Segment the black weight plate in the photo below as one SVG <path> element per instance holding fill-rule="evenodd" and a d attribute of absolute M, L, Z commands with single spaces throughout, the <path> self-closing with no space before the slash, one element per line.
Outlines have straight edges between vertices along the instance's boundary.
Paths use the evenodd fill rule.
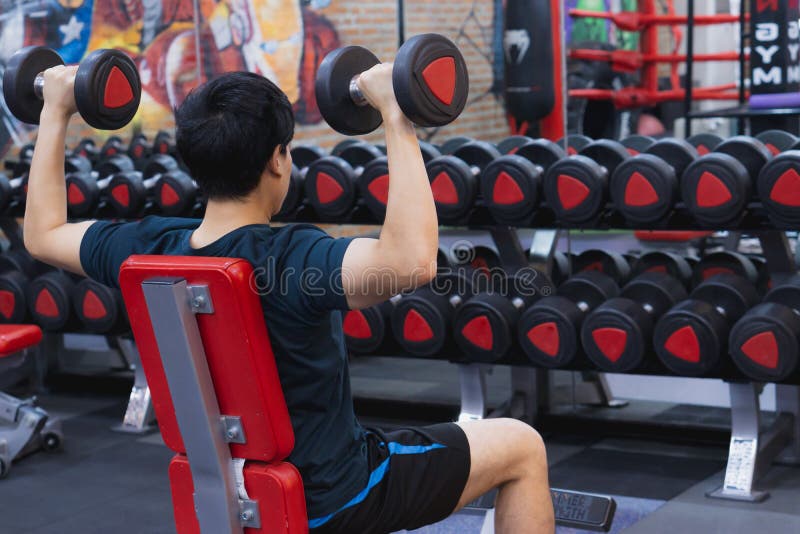
<path fill-rule="evenodd" d="M 727 322 L 731 325 L 759 301 L 759 295 L 754 284 L 743 277 L 735 274 L 718 274 L 707 279 L 693 290 L 690 296 L 691 299 L 700 300 L 708 303 L 715 307 L 721 313 L 725 315 Z"/>
<path fill-rule="evenodd" d="M 135 64 L 129 56 L 119 50 L 101 49 L 91 53 L 82 60 L 76 74 L 74 91 L 77 107 L 83 119 L 94 128 L 111 130 L 120 129 L 129 123 L 137 112 L 141 97 L 141 81 Z"/>
<path fill-rule="evenodd" d="M 593 311 L 585 318 L 581 327 L 581 343 L 587 356 L 601 370 L 622 373 L 641 367 L 650 349 L 653 327 L 653 320 L 639 303 L 629 299 L 616 297 L 607 301 Z"/>
<path fill-rule="evenodd" d="M 121 138 L 117 136 L 110 136 L 106 141 L 100 151 L 100 157 L 104 158 L 109 157 L 123 152 L 126 150 Z"/>
<path fill-rule="evenodd" d="M 348 162 L 354 169 L 358 167 L 363 167 L 371 161 L 385 155 L 375 146 L 365 142 L 360 142 L 352 144 L 341 151 L 338 157 Z"/>
<path fill-rule="evenodd" d="M 617 209 L 630 223 L 644 225 L 659 222 L 669 214 L 677 201 L 678 193 L 678 182 L 673 167 L 654 155 L 644 153 L 626 160 L 619 165 L 611 177 L 609 188 L 612 201 Z"/>
<path fill-rule="evenodd" d="M 564 282 L 558 289 L 558 295 L 566 298 L 579 305 L 580 309 L 587 311 L 595 308 L 605 301 L 618 296 L 620 290 L 618 285 L 613 278 L 599 271 L 584 271 L 576 274 Z"/>
<path fill-rule="evenodd" d="M 490 143 L 483 141 L 472 141 L 461 146 L 451 154 L 453 156 L 460 159 L 470 166 L 475 167 L 481 170 L 485 169 L 490 163 L 498 158 L 502 155 L 495 146 Z"/>
<path fill-rule="evenodd" d="M 576 155 L 560 160 L 551 166 L 545 175 L 543 182 L 543 192 L 548 205 L 554 212 L 558 220 L 568 224 L 577 224 L 586 222 L 596 217 L 605 206 L 608 175 L 605 168 L 592 159 L 582 155 Z"/>
<path fill-rule="evenodd" d="M 75 285 L 72 297 L 72 302 L 75 313 L 87 331 L 91 333 L 102 334 L 111 332 L 119 326 L 124 316 L 121 294 L 117 291 L 89 279 L 83 279 Z"/>
<path fill-rule="evenodd" d="M 111 206 L 118 217 L 125 218 L 131 218 L 137 216 L 145 206 L 148 195 L 148 190 L 143 181 L 142 173 L 137 171 L 130 171 L 119 173 L 112 176 L 107 188 L 108 193 L 107 197 L 107 201 Z"/>
<path fill-rule="evenodd" d="M 800 314 L 800 275 L 795 275 L 784 282 L 777 285 L 767 294 L 763 301 L 767 302 L 779 303 L 798 311 Z"/>
<path fill-rule="evenodd" d="M 84 157 L 92 161 L 96 161 L 99 156 L 99 150 L 96 145 L 93 139 L 89 138 L 83 138 L 75 148 L 72 153 L 74 155 Z"/>
<path fill-rule="evenodd" d="M 423 141 L 419 141 L 420 150 L 423 158 L 423 162 L 427 163 L 433 159 L 442 155 L 441 151 L 436 147 L 430 143 Z"/>
<path fill-rule="evenodd" d="M 149 158 L 143 169 L 142 174 L 145 180 L 162 175 L 172 171 L 178 170 L 178 163 L 172 156 L 161 154 L 155 154 Z"/>
<path fill-rule="evenodd" d="M 152 154 L 170 154 L 174 152 L 175 146 L 172 135 L 168 132 L 162 130 L 157 133 L 153 142 L 152 149 Z"/>
<path fill-rule="evenodd" d="M 687 168 L 681 180 L 681 196 L 688 210 L 698 222 L 705 226 L 717 229 L 735 221 L 740 217 L 749 199 L 752 188 L 750 176 L 746 167 L 735 158 L 727 154 L 714 152 L 698 159 Z"/>
<path fill-rule="evenodd" d="M 535 214 L 539 201 L 542 169 L 521 156 L 507 155 L 497 159 L 488 166 L 481 175 L 480 180 L 481 194 L 495 221 L 500 224 L 517 225 L 523 225 L 531 220 Z"/>
<path fill-rule="evenodd" d="M 624 283 L 628 278 L 630 274 L 630 266 L 626 259 L 619 253 L 595 249 L 584 251 L 575 258 L 573 262 L 574 269 L 573 272 L 578 273 L 586 271 L 595 271 L 603 273 L 610 277 L 619 284 Z"/>
<path fill-rule="evenodd" d="M 391 313 L 391 323 L 395 338 L 403 350 L 416 356 L 429 357 L 439 353 L 447 340 L 455 303 L 451 303 L 450 292 L 441 291 L 432 285 L 421 288 L 410 295 L 399 300 Z"/>
<path fill-rule="evenodd" d="M 453 322 L 453 335 L 457 344 L 463 352 L 466 359 L 472 362 L 493 363 L 505 356 L 513 342 L 512 333 L 520 314 L 519 310 L 506 298 L 496 293 L 481 293 L 472 298 L 457 309 Z"/>
<path fill-rule="evenodd" d="M 649 314 L 657 318 L 677 303 L 689 297 L 682 283 L 677 279 L 667 274 L 659 272 L 646 272 L 639 275 L 623 287 L 620 296 L 637 302 L 644 306 Z"/>
<path fill-rule="evenodd" d="M 556 144 L 563 148 L 568 155 L 576 155 L 586 147 L 593 142 L 593 139 L 587 136 L 579 134 L 569 134 L 568 136 L 557 141 Z"/>
<path fill-rule="evenodd" d="M 653 137 L 642 135 L 631 135 L 620 142 L 628 151 L 630 155 L 634 156 L 644 152 L 657 142 Z"/>
<path fill-rule="evenodd" d="M 727 154 L 735 158 L 743 164 L 747 170 L 752 180 L 755 180 L 761 170 L 772 158 L 772 154 L 768 148 L 759 140 L 748 136 L 737 136 L 729 139 L 717 146 L 714 152 Z"/>
<path fill-rule="evenodd" d="M 10 271 L 4 270 L 0 276 L 0 322 L 7 324 L 18 324 L 26 322 L 28 315 L 28 310 L 26 290 L 29 280 L 27 274 L 32 271 Z"/>
<path fill-rule="evenodd" d="M 536 365 L 548 368 L 558 368 L 570 364 L 574 359 L 578 351 L 580 326 L 585 314 L 569 299 L 559 296 L 552 296 L 543 298 L 527 309 L 519 319 L 517 331 L 519 344 L 530 361 Z"/>
<path fill-rule="evenodd" d="M 326 156 L 325 150 L 320 147 L 312 145 L 298 145 L 292 147 L 291 152 L 293 163 L 301 170 L 309 166 L 313 161 Z"/>
<path fill-rule="evenodd" d="M 646 154 L 651 154 L 660 158 L 673 167 L 676 176 L 680 178 L 687 167 L 699 157 L 699 153 L 696 147 L 684 140 L 675 138 L 667 138 L 658 141 L 646 150 Z"/>
<path fill-rule="evenodd" d="M 40 276 L 33 280 L 28 286 L 26 293 L 26 298 L 31 316 L 35 323 L 47 331 L 60 331 L 71 325 L 72 313 L 71 298 L 74 288 L 74 283 L 71 278 L 62 272 L 54 271 Z"/>
<path fill-rule="evenodd" d="M 462 160 L 454 156 L 441 156 L 428 163 L 426 167 L 436 205 L 437 212 L 441 222 L 447 224 L 460 222 L 470 211 L 477 195 L 478 187 L 478 180 L 472 169 Z"/>
<path fill-rule="evenodd" d="M 448 155 L 452 154 L 456 150 L 463 145 L 474 141 L 474 138 L 464 137 L 455 137 L 449 139 L 442 144 L 440 150 L 443 155 Z"/>
<path fill-rule="evenodd" d="M 718 145 L 724 141 L 724 138 L 718 135 L 709 133 L 702 133 L 691 136 L 686 140 L 697 149 L 699 155 L 704 156 L 714 151 Z"/>
<path fill-rule="evenodd" d="M 388 302 L 380 305 L 362 309 L 348 311 L 345 315 L 343 321 L 343 329 L 348 349 L 356 354 L 368 354 L 376 350 L 382 342 L 386 333 L 386 322 L 388 318 L 382 312 L 382 308 L 393 306 Z"/>
<path fill-rule="evenodd" d="M 788 132 L 781 130 L 768 130 L 757 135 L 756 138 L 763 143 L 774 156 L 790 149 L 799 142 L 798 138 L 794 135 Z"/>
<path fill-rule="evenodd" d="M 83 172 L 92 172 L 92 165 L 90 161 L 86 158 L 81 156 L 76 156 L 72 155 L 65 158 L 65 164 L 64 168 L 66 173 Z"/>
<path fill-rule="evenodd" d="M 94 169 L 97 174 L 99 180 L 116 173 L 123 172 L 134 171 L 134 166 L 133 162 L 127 155 L 120 154 L 102 160 Z"/>
<path fill-rule="evenodd" d="M 690 299 L 678 304 L 661 318 L 657 323 L 654 331 L 653 342 L 656 354 L 663 364 L 674 373 L 683 376 L 703 376 L 717 365 L 725 350 L 730 328 L 725 319 L 712 305 L 700 300 Z"/>
<path fill-rule="evenodd" d="M 65 176 L 65 182 L 67 190 L 67 201 L 68 211 L 71 217 L 84 217 L 93 211 L 97 206 L 100 196 L 100 192 L 95 178 L 90 173 L 70 173 Z"/>
<path fill-rule="evenodd" d="M 497 147 L 501 154 L 505 155 L 508 154 L 515 154 L 517 149 L 521 146 L 529 142 L 533 141 L 533 139 L 527 136 L 519 135 L 514 135 L 508 137 L 497 143 Z"/>
<path fill-rule="evenodd" d="M 388 160 L 385 156 L 374 160 L 367 164 L 358 179 L 358 184 L 360 195 L 364 200 L 365 204 L 376 221 L 383 222 L 386 210 L 386 205 L 388 201 L 389 185 L 389 177 Z"/>
<path fill-rule="evenodd" d="M 350 84 L 353 78 L 380 63 L 377 57 L 365 48 L 356 46 L 347 46 L 338 49 L 327 55 L 318 68 L 315 85 L 317 104 L 324 119 L 333 129 L 345 135 L 362 135 L 372 132 L 382 124 L 382 118 L 380 112 L 369 105 L 359 106 L 353 100 L 350 93 Z"/>
<path fill-rule="evenodd" d="M 579 154 L 590 158 L 606 169 L 609 175 L 613 174 L 618 165 L 630 157 L 630 155 L 625 147 L 617 141 L 602 139 L 593 142 L 582 149 Z"/>
<path fill-rule="evenodd" d="M 775 225 L 784 228 L 797 228 L 800 224 L 800 150 L 789 150 L 777 156 L 762 169 L 757 182 L 758 195 L 769 214 Z"/>
<path fill-rule="evenodd" d="M 60 55 L 53 49 L 42 46 L 29 46 L 21 49 L 12 55 L 6 64 L 3 79 L 3 90 L 5 102 L 10 112 L 20 121 L 31 124 L 39 124 L 43 101 L 34 91 L 34 81 L 38 74 L 52 67 L 65 64 Z"/>
<path fill-rule="evenodd" d="M 733 274 L 741 276 L 753 283 L 756 283 L 758 279 L 758 272 L 755 266 L 751 260 L 745 256 L 739 253 L 728 251 L 712 253 L 706 256 L 694 267 L 693 278 L 693 285 L 698 285 L 704 281 L 716 275 L 723 274 Z"/>
<path fill-rule="evenodd" d="M 142 134 L 138 134 L 130 142 L 127 153 L 132 159 L 138 161 L 146 159 L 151 153 L 149 144 L 146 137 Z"/>
<path fill-rule="evenodd" d="M 683 282 L 685 286 L 690 283 L 692 276 L 692 267 L 686 259 L 679 255 L 667 252 L 656 251 L 645 253 L 637 259 L 632 271 L 633 277 L 648 272 L 655 272 L 664 273 L 674 277 Z"/>
<path fill-rule="evenodd" d="M 330 155 L 336 156 L 338 157 L 344 149 L 352 145 L 357 144 L 364 141 L 357 139 L 350 139 L 345 139 L 336 144 L 331 151 Z"/>
<path fill-rule="evenodd" d="M 166 216 L 180 216 L 189 214 L 192 209 L 195 205 L 198 193 L 198 189 L 197 185 L 189 175 L 179 170 L 172 170 L 161 176 L 154 187 L 155 191 L 155 200 L 162 214 Z"/>
<path fill-rule="evenodd" d="M 800 317 L 789 307 L 774 303 L 764 303 L 756 306 L 734 325 L 729 336 L 729 351 L 735 364 L 746 376 L 761 382 L 779 382 L 785 380 L 797 371 L 800 354 Z"/>
<path fill-rule="evenodd" d="M 280 209 L 276 215 L 279 217 L 292 213 L 299 205 L 301 201 L 304 189 L 303 184 L 304 180 L 303 173 L 298 169 L 296 165 L 293 164 L 286 195 Z"/>
<path fill-rule="evenodd" d="M 560 145 L 546 139 L 535 139 L 521 146 L 516 150 L 515 155 L 526 158 L 534 164 L 542 168 L 545 172 L 556 162 L 567 157 L 567 154 Z"/>
<path fill-rule="evenodd" d="M 392 79 L 396 98 L 400 107 L 409 120 L 422 127 L 436 127 L 448 124 L 457 118 L 465 107 L 469 90 L 469 78 L 466 64 L 460 51 L 453 42 L 440 34 L 420 34 L 407 40 L 399 50 L 393 65 Z"/>
<path fill-rule="evenodd" d="M 356 178 L 352 166 L 340 157 L 328 156 L 314 162 L 309 166 L 305 179 L 305 195 L 321 220 L 334 221 L 343 217 L 353 208 L 356 198 Z"/>

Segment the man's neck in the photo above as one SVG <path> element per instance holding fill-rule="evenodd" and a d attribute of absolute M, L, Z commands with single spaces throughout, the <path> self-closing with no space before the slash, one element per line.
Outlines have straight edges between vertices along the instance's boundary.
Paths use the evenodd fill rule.
<path fill-rule="evenodd" d="M 236 229 L 250 224 L 268 224 L 271 214 L 271 210 L 253 197 L 242 200 L 210 200 L 207 205 L 203 221 L 193 233 L 190 240 L 190 245 L 194 248 L 200 248 L 210 244 Z"/>

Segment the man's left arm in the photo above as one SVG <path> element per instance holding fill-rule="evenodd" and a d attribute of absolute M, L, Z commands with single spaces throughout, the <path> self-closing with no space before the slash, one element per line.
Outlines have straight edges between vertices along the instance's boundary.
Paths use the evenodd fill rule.
<path fill-rule="evenodd" d="M 80 259 L 80 245 L 85 233 L 94 221 L 67 223 L 67 204 L 64 169 L 66 131 L 70 118 L 76 111 L 73 90 L 76 67 L 56 67 L 45 71 L 44 106 L 42 111 L 37 139 L 28 178 L 28 187 L 23 230 L 25 246 L 32 256 L 48 264 L 85 276 Z"/>

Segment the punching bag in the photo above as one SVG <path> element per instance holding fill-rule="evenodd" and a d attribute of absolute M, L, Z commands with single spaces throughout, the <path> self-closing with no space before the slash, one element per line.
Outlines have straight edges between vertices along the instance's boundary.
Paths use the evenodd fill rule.
<path fill-rule="evenodd" d="M 503 42 L 505 70 L 505 92 L 507 112 L 518 120 L 535 121 L 544 118 L 552 112 L 555 102 L 554 84 L 555 72 L 550 0 L 507 0 L 506 4 L 504 37 Z"/>

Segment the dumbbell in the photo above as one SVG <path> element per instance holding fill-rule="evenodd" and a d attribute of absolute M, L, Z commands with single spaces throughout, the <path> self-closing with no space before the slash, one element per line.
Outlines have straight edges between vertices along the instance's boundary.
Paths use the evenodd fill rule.
<path fill-rule="evenodd" d="M 508 155 L 516 153 L 516 150 L 523 145 L 533 141 L 533 138 L 522 135 L 513 135 L 503 139 L 496 145 L 499 152 L 504 155 Z"/>
<path fill-rule="evenodd" d="M 707 155 L 715 150 L 717 146 L 723 142 L 724 138 L 716 134 L 708 133 L 699 133 L 687 138 L 687 142 L 693 145 L 701 156 Z"/>
<path fill-rule="evenodd" d="M 292 147 L 291 152 L 293 163 L 292 171 L 286 196 L 280 210 L 276 215 L 278 217 L 285 217 L 297 210 L 302 203 L 305 177 L 308 167 L 311 163 L 327 155 L 323 148 L 312 145 L 297 145 Z"/>
<path fill-rule="evenodd" d="M 150 157 L 141 172 L 130 170 L 113 174 L 107 186 L 106 202 L 110 205 L 116 215 L 122 218 L 135 218 L 151 208 L 156 206 L 164 215 L 171 216 L 184 215 L 196 204 L 197 187 L 193 180 L 185 173 L 179 169 L 178 163 L 170 155 L 156 154 Z"/>
<path fill-rule="evenodd" d="M 525 268 L 511 274 L 507 274 L 499 283 L 495 281 L 489 290 L 479 292 L 456 309 L 453 321 L 453 336 L 468 362 L 494 363 L 508 354 L 514 343 L 514 334 L 519 319 L 523 311 L 539 298 L 550 295 L 554 290 L 554 285 L 545 274 L 530 268 Z"/>
<path fill-rule="evenodd" d="M 388 201 L 389 181 L 389 175 L 388 158 L 382 157 L 370 163 L 370 172 L 361 173 L 357 180 L 359 193 L 365 204 L 375 220 L 382 222 L 385 218 L 386 206 Z M 433 145 L 420 140 L 419 144 L 423 160 L 426 164 L 436 158 L 441 156 L 441 152 Z"/>
<path fill-rule="evenodd" d="M 625 218 L 631 224 L 647 225 L 663 221 L 673 209 L 679 198 L 679 183 L 687 167 L 699 157 L 696 148 L 686 141 L 672 138 L 666 138 L 654 143 L 640 154 L 622 162 L 616 169 L 611 177 L 609 189 L 614 206 Z"/>
<path fill-rule="evenodd" d="M 559 161 L 552 165 L 544 176 L 543 191 L 548 205 L 553 211 L 557 220 L 567 224 L 584 224 L 596 218 L 606 206 L 608 185 L 609 178 L 620 164 L 631 157 L 626 148 L 616 141 L 600 140 L 587 145 L 578 154 Z"/>
<path fill-rule="evenodd" d="M 368 308 L 347 311 L 343 319 L 343 330 L 347 347 L 353 354 L 367 354 L 374 353 L 381 345 L 386 338 L 390 316 L 393 306 L 391 301 L 386 301 Z"/>
<path fill-rule="evenodd" d="M 28 173 L 30 166 L 30 161 L 26 162 L 19 162 L 13 167 L 21 173 L 10 178 L 0 172 L 0 213 L 3 213 L 14 206 L 24 205 L 27 192 Z M 66 155 L 64 167 L 65 174 L 91 172 L 92 168 L 91 162 L 86 157 L 75 155 Z"/>
<path fill-rule="evenodd" d="M 623 287 L 619 297 L 613 298 L 600 305 L 585 318 L 581 327 L 581 343 L 587 356 L 600 369 L 607 372 L 627 372 L 644 367 L 648 362 L 647 356 L 651 350 L 652 335 L 655 321 L 676 303 L 686 298 L 686 292 L 680 281 L 664 273 L 650 272 L 638 276 Z"/>
<path fill-rule="evenodd" d="M 110 136 L 103 145 L 100 150 L 99 157 L 102 160 L 116 155 L 125 154 L 133 160 L 136 164 L 136 169 L 140 171 L 144 163 L 151 154 L 151 150 L 148 144 L 147 137 L 143 134 L 136 134 L 131 140 L 130 145 L 125 145 L 123 140 L 118 136 Z"/>
<path fill-rule="evenodd" d="M 26 296 L 29 312 L 33 322 L 47 331 L 59 331 L 72 330 L 79 325 L 77 318 L 73 313 L 72 296 L 75 291 L 75 281 L 71 276 L 62 271 L 54 270 L 40 275 L 30 281 L 27 287 Z"/>
<path fill-rule="evenodd" d="M 783 152 L 790 150 L 796 150 L 800 139 L 791 133 L 781 130 L 767 130 L 757 135 L 756 138 L 764 144 L 774 156 L 776 156 Z"/>
<path fill-rule="evenodd" d="M 72 217 L 85 217 L 95 212 L 101 204 L 101 199 L 109 189 L 113 176 L 119 173 L 134 171 L 134 163 L 127 155 L 116 155 L 101 161 L 92 172 L 74 172 L 66 175 L 67 199 L 68 214 Z"/>
<path fill-rule="evenodd" d="M 469 82 L 466 64 L 458 48 L 445 37 L 435 34 L 425 34 L 411 37 L 401 46 L 393 63 L 392 78 L 395 96 L 400 107 L 407 118 L 418 126 L 427 127 L 443 126 L 457 118 L 465 106 L 469 87 Z M 356 46 L 347 46 L 336 50 L 327 55 L 318 68 L 315 85 L 317 104 L 324 119 L 335 130 L 346 135 L 361 135 L 374 131 L 382 124 L 381 112 L 369 105 L 359 87 L 359 75 L 381 62 L 369 50 Z"/>
<path fill-rule="evenodd" d="M 657 141 L 653 137 L 642 135 L 631 135 L 620 141 L 620 142 L 628 151 L 630 155 L 635 156 L 648 150 Z"/>
<path fill-rule="evenodd" d="M 87 158 L 94 165 L 99 159 L 99 150 L 93 138 L 82 138 L 72 151 L 71 154 Z"/>
<path fill-rule="evenodd" d="M 176 157 L 176 152 L 175 142 L 171 133 L 161 129 L 155 136 L 151 149 L 152 154 L 158 154 L 169 155 Z"/>
<path fill-rule="evenodd" d="M 488 142 L 480 141 L 472 141 L 461 146 L 450 155 L 440 156 L 427 163 L 426 168 L 429 178 L 438 216 L 441 223 L 446 224 L 456 224 L 462 222 L 473 208 L 479 189 L 479 175 L 492 162 L 501 156 L 496 147 Z"/>
<path fill-rule="evenodd" d="M 98 129 L 116 130 L 123 127 L 131 121 L 138 109 L 141 95 L 141 83 L 135 63 L 129 56 L 117 50 L 101 49 L 91 53 L 79 64 L 74 83 L 74 96 L 79 114 L 91 126 Z M 64 64 L 63 58 L 54 50 L 43 46 L 29 46 L 16 51 L 6 63 L 3 79 L 3 93 L 10 112 L 20 121 L 38 125 L 43 106 L 44 72 L 49 68 Z"/>
<path fill-rule="evenodd" d="M 647 272 L 655 272 L 664 273 L 673 277 L 682 282 L 686 288 L 692 283 L 693 271 L 693 267 L 687 259 L 679 255 L 673 253 L 658 251 L 652 251 L 643 254 L 635 261 L 632 267 L 632 276 L 634 277 Z"/>
<path fill-rule="evenodd" d="M 631 271 L 631 266 L 627 258 L 621 254 L 616 252 L 596 249 L 591 249 L 583 252 L 574 258 L 572 265 L 574 273 L 590 271 L 600 272 L 610 277 L 617 283 L 621 285 L 625 283 L 630 277 Z"/>
<path fill-rule="evenodd" d="M 385 166 L 381 166 L 381 160 L 385 158 L 379 149 L 365 142 L 358 142 L 350 145 L 341 151 L 339 156 L 326 156 L 311 162 L 305 174 L 304 189 L 306 198 L 321 221 L 336 221 L 348 216 L 355 206 L 357 197 L 357 179 L 364 174 L 379 176 L 386 174 Z"/>
<path fill-rule="evenodd" d="M 759 301 L 759 296 L 755 286 L 749 281 L 739 275 L 721 274 L 710 278 L 695 288 L 688 299 L 678 304 L 662 316 L 656 324 L 653 341 L 655 350 L 662 363 L 675 374 L 689 376 L 701 376 L 718 367 L 727 351 L 728 338 L 731 326 Z"/>
<path fill-rule="evenodd" d="M 119 333 L 128 330 L 127 316 L 123 300 L 120 292 L 85 277 L 76 284 L 71 298 L 75 314 L 87 332 L 98 334 L 106 334 Z"/>
<path fill-rule="evenodd" d="M 754 307 L 738 320 L 731 330 L 729 338 L 729 351 L 736 366 L 748 377 L 759 382 L 777 382 L 785 380 L 798 371 L 798 358 L 800 358 L 800 275 L 795 275 L 784 282 L 775 286 L 766 296 L 761 304 Z"/>
<path fill-rule="evenodd" d="M 753 185 L 762 169 L 771 159 L 772 155 L 765 145 L 756 139 L 744 136 L 738 136 L 729 139 L 717 146 L 714 152 L 701 157 L 687 167 L 681 180 L 681 192 L 684 203 L 687 209 L 697 222 L 710 227 L 720 227 L 733 223 L 741 217 L 754 191 Z"/>
<path fill-rule="evenodd" d="M 558 368 L 567 366 L 574 362 L 580 346 L 579 339 L 581 325 L 586 315 L 607 300 L 616 297 L 619 293 L 619 286 L 612 278 L 599 272 L 586 271 L 571 277 L 559 286 L 556 295 L 542 298 L 524 311 L 518 323 L 518 342 L 529 360 L 535 365 L 550 368 Z"/>
<path fill-rule="evenodd" d="M 465 300 L 471 297 L 488 283 L 488 279 L 481 275 L 481 271 L 495 267 L 500 263 L 494 252 L 480 246 L 468 250 L 463 249 L 454 251 L 455 261 L 451 261 L 440 251 L 438 262 L 439 270 L 433 281 L 396 301 L 391 316 L 391 323 L 396 341 L 404 351 L 415 356 L 428 357 L 442 353 L 451 335 L 452 318 L 455 311 Z"/>
<path fill-rule="evenodd" d="M 545 139 L 536 139 L 517 147 L 515 153 L 502 156 L 491 162 L 481 174 L 480 183 L 481 195 L 493 218 L 499 224 L 528 226 L 535 216 L 541 200 L 541 184 L 544 173 L 555 163 L 567 157 L 566 152 L 557 144 Z"/>
<path fill-rule="evenodd" d="M 757 268 L 751 259 L 744 255 L 736 252 L 729 251 L 713 252 L 705 256 L 693 267 L 693 286 L 697 286 L 712 277 L 720 274 L 735 275 L 741 276 L 753 284 L 757 284 L 759 279 L 759 273 Z"/>
<path fill-rule="evenodd" d="M 780 228 L 794 229 L 800 226 L 800 151 L 798 146 L 776 156 L 762 168 L 757 181 L 757 189 L 758 195 L 770 219 L 774 225 Z"/>
<path fill-rule="evenodd" d="M 458 137 L 450 138 L 443 143 L 440 148 L 441 155 L 450 155 L 454 152 L 459 148 L 465 144 L 475 141 L 475 139 L 470 137 L 460 136 L 456 136 Z"/>
<path fill-rule="evenodd" d="M 26 291 L 30 278 L 37 270 L 41 270 L 37 263 L 25 250 L 10 250 L 0 254 L 0 322 L 8 324 L 18 324 L 26 322 L 28 318 L 28 311 Z"/>
<path fill-rule="evenodd" d="M 577 154 L 594 141 L 593 139 L 587 136 L 579 134 L 568 134 L 565 138 L 559 139 L 556 143 L 565 150 L 566 153 L 571 156 Z"/>

